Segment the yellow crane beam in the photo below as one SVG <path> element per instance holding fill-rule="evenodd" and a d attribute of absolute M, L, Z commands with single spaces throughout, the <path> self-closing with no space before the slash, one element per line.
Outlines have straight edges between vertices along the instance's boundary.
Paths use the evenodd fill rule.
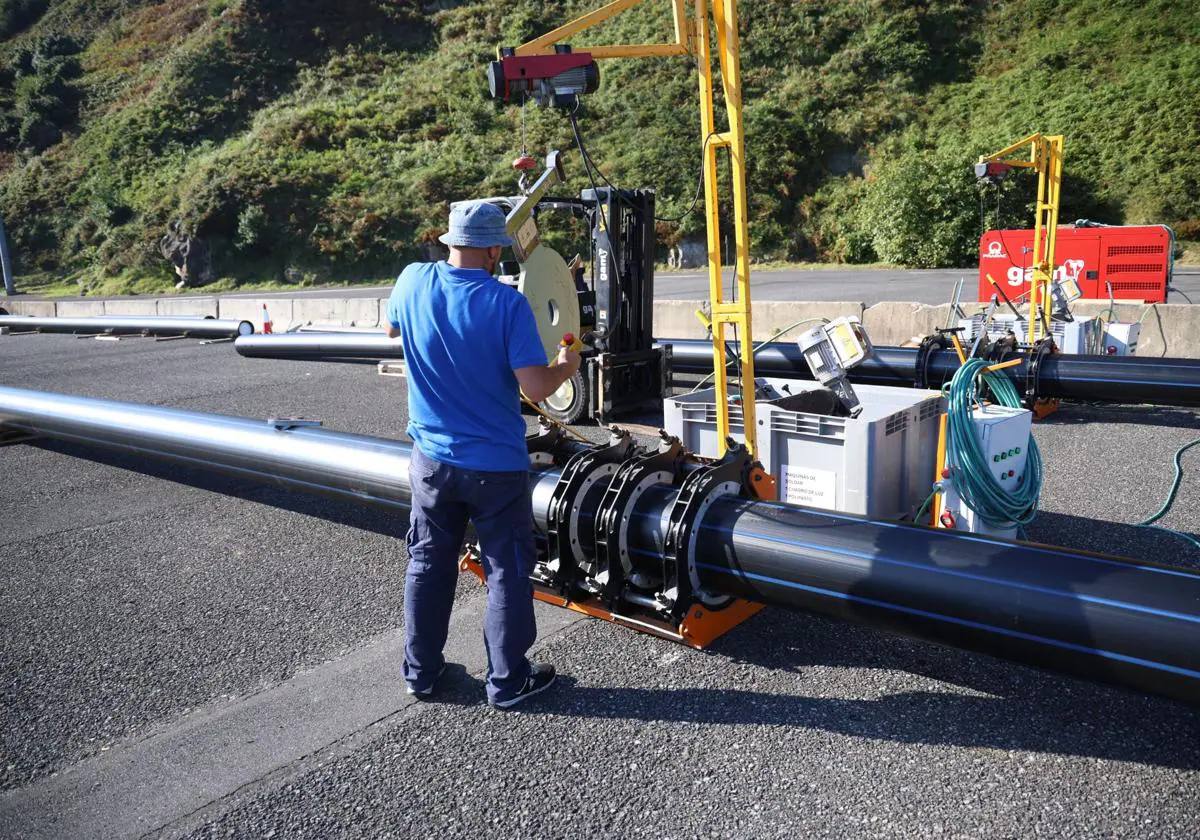
<path fill-rule="evenodd" d="M 1010 167 L 1032 169 L 1039 173 L 1035 214 L 1033 269 L 1030 292 L 1030 311 L 1028 321 L 1028 342 L 1032 345 L 1038 338 L 1039 328 L 1048 336 L 1053 305 L 1051 291 L 1055 266 L 1055 253 L 1062 178 L 1064 137 L 1060 135 L 1047 135 L 1035 133 L 991 154 L 979 157 L 979 164 L 1000 163 Z M 1010 157 L 1028 146 L 1027 157 L 1017 159 Z"/>
<path fill-rule="evenodd" d="M 580 47 L 597 59 L 690 55 L 695 59 L 700 100 L 700 132 L 702 145 L 714 366 L 717 401 L 717 427 L 721 455 L 730 431 L 730 399 L 726 354 L 726 330 L 732 327 L 738 339 L 741 371 L 739 398 L 746 445 L 752 455 L 756 452 L 755 380 L 752 336 L 747 181 L 737 0 L 692 0 L 689 18 L 688 0 L 671 0 L 675 40 L 669 43 Z M 514 49 L 514 56 L 552 55 L 555 46 L 640 4 L 643 0 L 615 0 Z M 727 301 L 723 285 L 719 207 L 718 154 L 723 149 L 730 155 L 732 191 L 735 281 L 733 298 Z M 721 79 L 726 129 L 718 132 L 712 51 L 714 35 Z"/>

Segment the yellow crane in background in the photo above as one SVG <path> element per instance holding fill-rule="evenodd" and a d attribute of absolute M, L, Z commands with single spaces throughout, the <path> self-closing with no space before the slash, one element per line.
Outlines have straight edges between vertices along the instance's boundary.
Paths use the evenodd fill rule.
<path fill-rule="evenodd" d="M 587 46 L 575 52 L 563 42 L 644 2 L 640 0 L 616 0 L 517 47 L 501 49 L 489 76 L 493 94 L 507 100 L 512 93 L 531 91 L 554 104 L 572 103 L 575 93 L 593 91 L 599 82 L 594 59 L 685 56 L 694 58 L 698 78 L 707 234 L 707 254 L 717 411 L 717 431 L 722 454 L 730 429 L 730 400 L 726 353 L 726 328 L 733 327 L 738 341 L 740 360 L 740 400 L 746 446 L 752 456 L 756 451 L 755 377 L 752 344 L 748 206 L 737 0 L 671 0 L 675 40 L 665 43 Z M 718 154 L 722 149 L 730 154 L 735 258 L 735 283 L 733 297 L 727 301 L 722 280 L 721 231 L 719 213 Z M 712 57 L 714 34 L 720 70 L 726 128 L 718 131 Z"/>
<path fill-rule="evenodd" d="M 1048 336 L 1053 304 L 1051 290 L 1055 268 L 1055 249 L 1062 179 L 1064 137 L 1060 135 L 1047 135 L 1035 133 L 989 155 L 981 156 L 975 167 L 976 178 L 997 184 L 1012 168 L 1034 169 L 1038 175 L 1038 189 L 1036 201 L 1030 306 L 1028 321 L 1028 342 L 1032 345 L 1039 337 L 1039 328 Z M 1028 158 L 1012 159 L 1012 155 L 1028 146 Z"/>

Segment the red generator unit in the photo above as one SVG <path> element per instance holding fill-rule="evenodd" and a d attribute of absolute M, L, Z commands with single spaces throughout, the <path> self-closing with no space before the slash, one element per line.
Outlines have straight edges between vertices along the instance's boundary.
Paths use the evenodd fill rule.
<path fill-rule="evenodd" d="M 1114 298 L 1165 304 L 1173 266 L 1174 234 L 1166 225 L 1126 226 L 1077 225 L 1057 227 L 1055 280 L 1072 279 L 1077 281 L 1085 299 L 1109 299 L 1109 284 Z M 979 301 L 989 301 L 994 293 L 986 275 L 991 275 L 1012 300 L 1028 294 L 1032 277 L 1033 229 L 987 231 L 980 239 L 979 266 Z"/>

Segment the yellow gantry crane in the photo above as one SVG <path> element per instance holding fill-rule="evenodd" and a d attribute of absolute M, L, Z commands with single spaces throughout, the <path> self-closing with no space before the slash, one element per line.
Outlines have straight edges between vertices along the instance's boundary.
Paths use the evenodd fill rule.
<path fill-rule="evenodd" d="M 599 81 L 591 59 L 691 56 L 697 68 L 700 102 L 700 132 L 703 156 L 713 356 L 717 402 L 717 429 L 722 454 L 729 431 L 730 398 L 726 354 L 726 329 L 731 326 L 737 334 L 741 366 L 741 406 L 746 445 L 752 456 L 756 450 L 755 376 L 752 343 L 748 210 L 737 5 L 735 0 L 671 0 L 675 38 L 670 43 L 588 46 L 575 53 L 563 42 L 579 33 L 615 17 L 645 0 L 616 0 L 520 46 L 500 51 L 500 58 L 513 66 L 492 70 L 498 77 L 491 80 L 494 95 L 512 85 L 548 84 L 547 96 L 570 89 L 574 78 L 580 91 L 592 90 Z M 718 153 L 726 149 L 731 159 L 736 279 L 734 296 L 727 301 L 723 287 L 718 182 Z M 712 58 L 713 34 L 716 42 L 727 129 L 717 131 Z"/>
<path fill-rule="evenodd" d="M 1030 290 L 1030 310 L 1028 320 L 1028 341 L 1031 345 L 1038 340 L 1039 327 L 1048 336 L 1053 304 L 1051 290 L 1055 268 L 1055 249 L 1063 166 L 1064 136 L 1035 133 L 989 155 L 981 156 L 975 167 L 975 174 L 980 179 L 996 183 L 1014 168 L 1034 169 L 1038 175 L 1038 188 L 1036 204 L 1032 268 L 1033 274 Z M 1013 159 L 1012 155 L 1028 146 L 1028 158 Z"/>

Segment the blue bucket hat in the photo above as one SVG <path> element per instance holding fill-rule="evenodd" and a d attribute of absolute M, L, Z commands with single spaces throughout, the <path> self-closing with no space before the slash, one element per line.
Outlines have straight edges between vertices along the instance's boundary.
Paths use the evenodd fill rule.
<path fill-rule="evenodd" d="M 508 246 L 512 244 L 512 240 L 506 232 L 506 217 L 502 210 L 495 205 L 485 201 L 471 201 L 458 204 L 453 207 L 450 214 L 448 232 L 439 237 L 439 241 L 448 246 L 478 248 L 486 248 L 496 246 Z"/>

